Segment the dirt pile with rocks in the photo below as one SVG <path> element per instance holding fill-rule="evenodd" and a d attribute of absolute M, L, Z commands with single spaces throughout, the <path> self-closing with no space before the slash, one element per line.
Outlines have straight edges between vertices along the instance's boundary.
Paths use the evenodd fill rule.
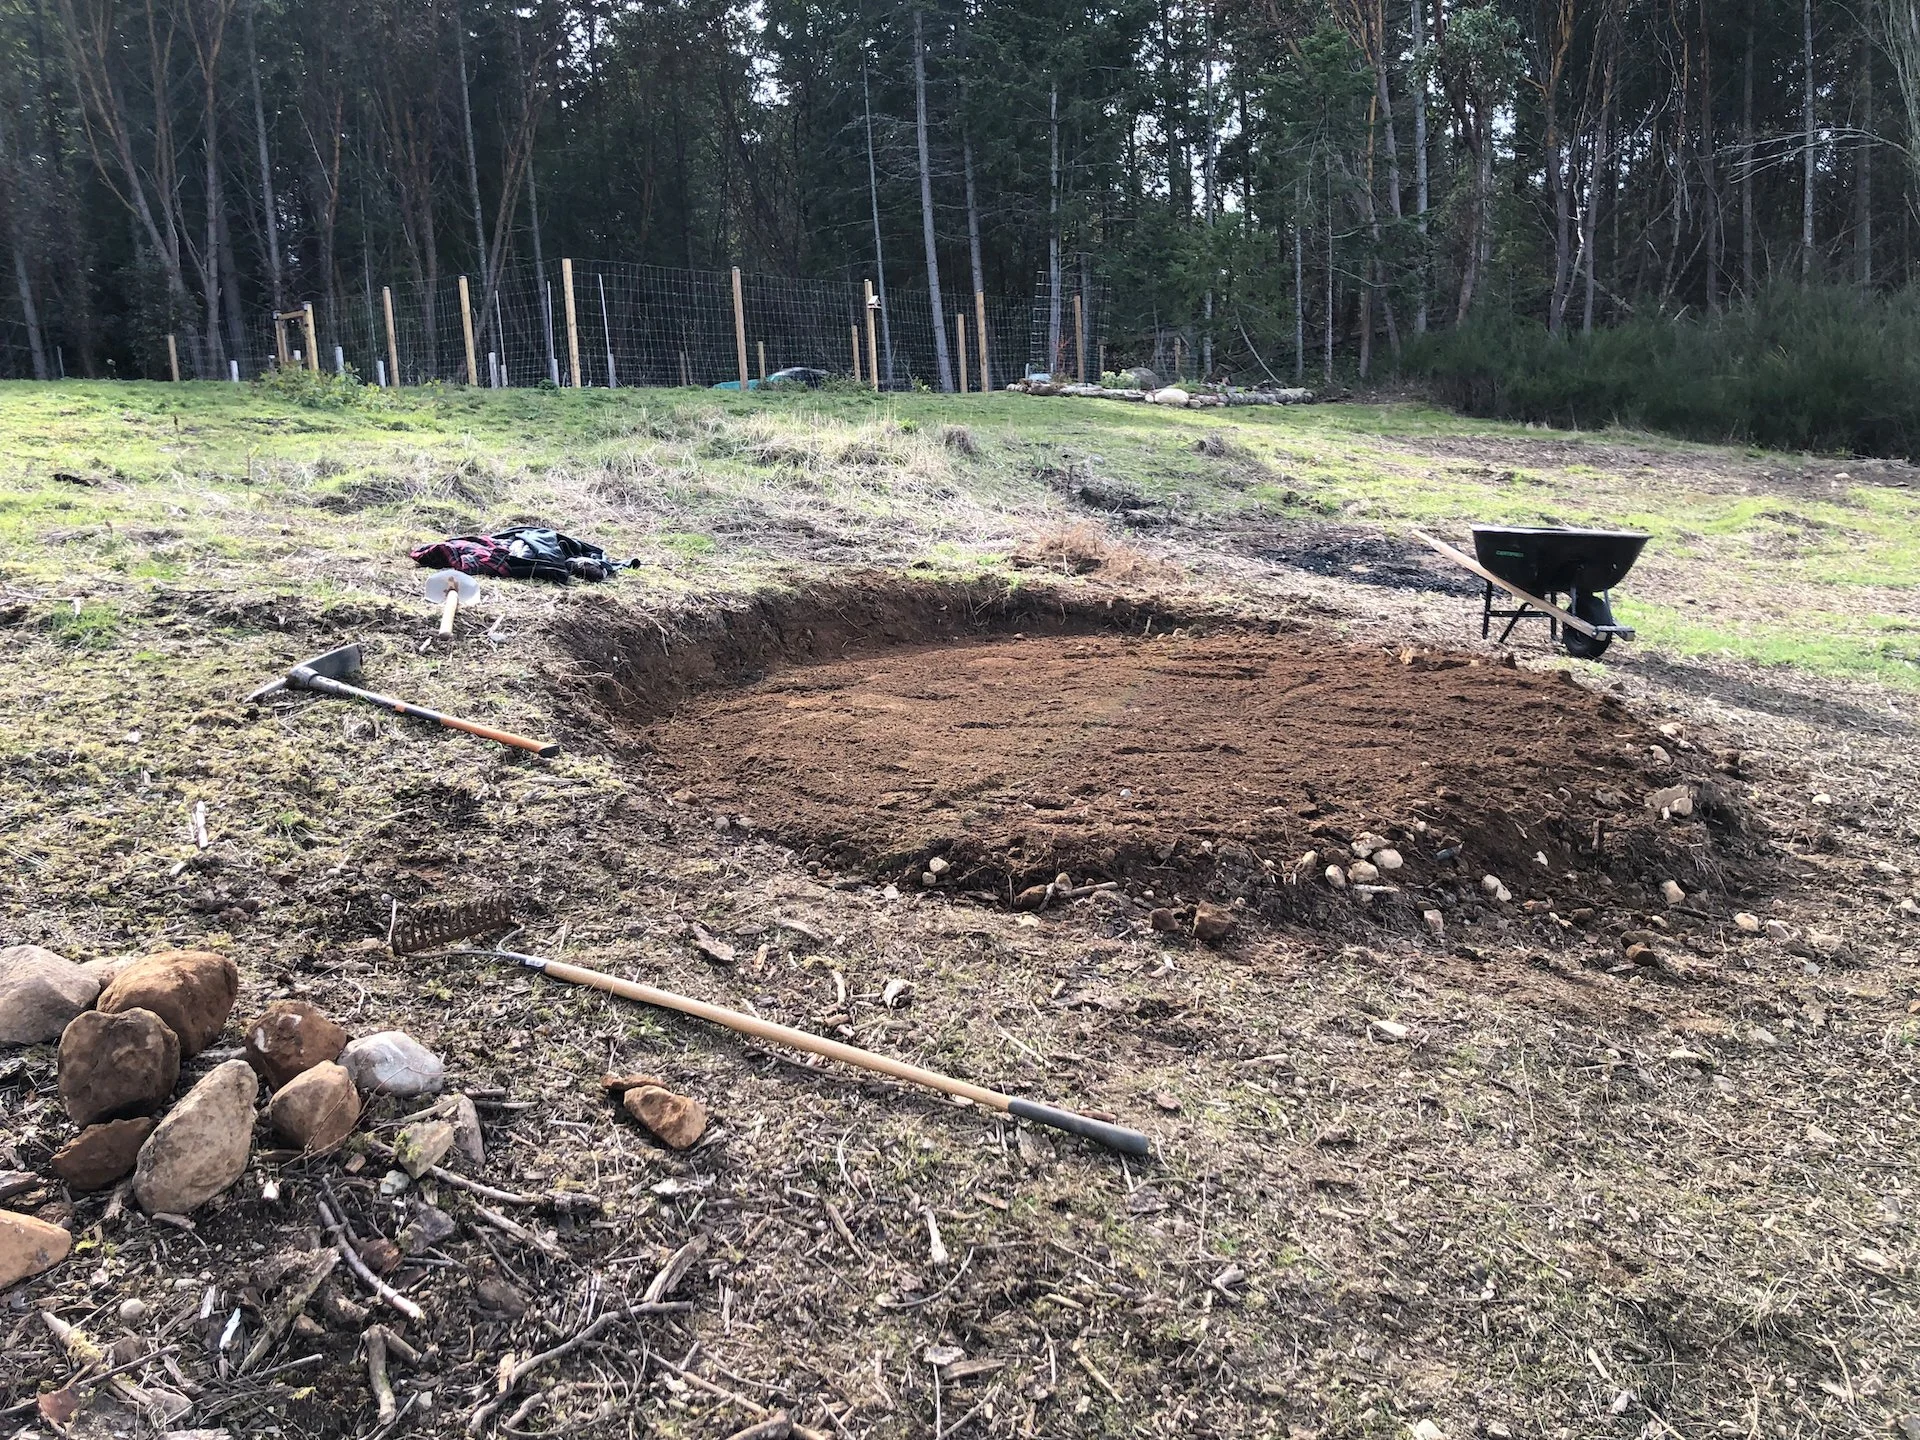
<path fill-rule="evenodd" d="M 1454 654 L 1347 649 L 1306 635 L 1227 633 L 1196 637 L 1048 636 L 896 648 L 845 661 L 790 667 L 742 689 L 704 696 L 645 731 L 660 783 L 680 801 L 714 810 L 719 823 L 767 830 L 830 865 L 877 872 L 904 885 L 986 891 L 1007 900 L 1063 874 L 1074 884 L 1113 880 L 1149 899 L 1214 895 L 1283 917 L 1325 922 L 1367 905 L 1377 912 L 1473 909 L 1559 896 L 1559 906 L 1677 904 L 1747 863 L 1741 819 L 1707 758 L 1634 719 L 1617 701 L 1560 675 L 1537 675 Z"/>

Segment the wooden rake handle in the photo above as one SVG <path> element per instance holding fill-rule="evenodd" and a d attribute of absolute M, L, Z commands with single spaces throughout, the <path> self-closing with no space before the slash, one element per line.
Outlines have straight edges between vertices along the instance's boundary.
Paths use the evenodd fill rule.
<path fill-rule="evenodd" d="M 1079 1135 L 1127 1155 L 1147 1156 L 1152 1142 L 1140 1132 L 999 1092 L 879 1054 L 665 990 L 612 976 L 593 969 L 502 950 L 467 950 L 460 953 L 508 959 L 555 978 L 698 1018 L 741 1033 L 969 1100 L 987 1108 Z"/>

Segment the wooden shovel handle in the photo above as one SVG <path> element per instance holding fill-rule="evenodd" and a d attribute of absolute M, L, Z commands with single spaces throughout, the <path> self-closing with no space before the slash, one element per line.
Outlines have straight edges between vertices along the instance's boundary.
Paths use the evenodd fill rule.
<path fill-rule="evenodd" d="M 551 758 L 561 753 L 561 746 L 555 742 L 547 742 L 521 736 L 461 718 L 430 712 L 444 726 L 509 746 L 531 752 L 543 758 Z M 418 714 L 418 710 L 408 707 L 402 712 Z"/>
<path fill-rule="evenodd" d="M 438 635 L 445 637 L 452 635 L 456 615 L 460 602 L 460 598 L 458 588 L 450 589 L 444 600 Z"/>

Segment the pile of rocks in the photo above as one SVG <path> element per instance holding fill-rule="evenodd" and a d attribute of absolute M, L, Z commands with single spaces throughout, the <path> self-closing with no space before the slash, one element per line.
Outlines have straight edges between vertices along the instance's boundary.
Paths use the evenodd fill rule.
<path fill-rule="evenodd" d="M 276 999 L 245 1030 L 242 1056 L 213 1066 L 173 1103 L 183 1064 L 202 1054 L 224 1030 L 238 997 L 239 975 L 231 959 L 207 951 L 167 951 L 129 962 L 74 963 L 37 946 L 0 949 L 0 1044 L 42 1044 L 58 1039 L 58 1093 L 78 1133 L 51 1156 L 50 1168 L 72 1191 L 101 1191 L 131 1176 L 131 1194 L 147 1214 L 185 1216 L 239 1180 L 250 1158 L 261 1082 L 272 1091 L 264 1116 L 277 1138 L 311 1155 L 332 1152 L 353 1132 L 368 1094 L 407 1098 L 439 1093 L 446 1081 L 445 1065 L 431 1051 L 400 1031 L 381 1031 L 351 1041 L 346 1031 L 306 1000 Z M 72 1242 L 66 1229 L 13 1211 L 0 1210 L 0 1290 L 64 1260 Z"/>

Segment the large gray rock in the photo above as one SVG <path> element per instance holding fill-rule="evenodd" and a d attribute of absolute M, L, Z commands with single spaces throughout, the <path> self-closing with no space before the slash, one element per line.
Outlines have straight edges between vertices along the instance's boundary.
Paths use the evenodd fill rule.
<path fill-rule="evenodd" d="M 187 1214 L 234 1183 L 244 1172 L 249 1154 L 259 1082 L 251 1067 L 243 1060 L 231 1060 L 216 1067 L 188 1092 L 163 1120 L 141 1149 L 134 1177 L 134 1196 L 146 1213 Z"/>
<path fill-rule="evenodd" d="M 380 1093 L 406 1098 L 439 1093 L 446 1081 L 445 1065 L 435 1054 L 402 1031 L 382 1031 L 351 1041 L 340 1055 L 339 1063 L 345 1067 L 362 1093 Z"/>
<path fill-rule="evenodd" d="M 175 1034 L 155 1013 L 136 1007 L 113 1015 L 90 1010 L 74 1018 L 61 1035 L 58 1060 L 58 1084 L 63 1102 L 76 1125 L 86 1126 L 105 1120 L 156 1113 L 172 1093 L 180 1075 L 180 1046 Z"/>
<path fill-rule="evenodd" d="M 36 945 L 17 945 L 0 949 L 0 1044 L 41 1044 L 58 1038 L 68 1022 L 93 1005 L 101 986 L 79 965 Z"/>

